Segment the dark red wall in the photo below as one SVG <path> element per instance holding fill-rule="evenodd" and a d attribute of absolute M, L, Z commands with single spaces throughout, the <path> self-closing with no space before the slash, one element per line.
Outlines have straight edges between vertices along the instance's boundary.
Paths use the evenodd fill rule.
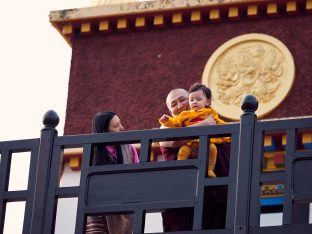
<path fill-rule="evenodd" d="M 312 115 L 312 64 L 311 60 L 312 52 L 312 15 L 305 15 L 289 16 L 272 18 L 262 17 L 256 20 L 243 20 L 235 22 L 206 23 L 198 26 L 169 27 L 162 29 L 151 29 L 144 31 L 121 32 L 104 35 L 78 36 L 74 39 L 72 60 L 64 135 L 73 134 L 89 133 L 91 128 L 91 120 L 98 111 L 115 111 L 126 124 L 128 130 L 139 129 L 148 129 L 159 126 L 158 119 L 163 113 L 167 113 L 165 102 L 166 95 L 172 88 L 181 87 L 188 89 L 191 84 L 201 80 L 202 73 L 206 63 L 213 52 L 222 44 L 232 38 L 247 33 L 262 33 L 270 35 L 282 41 L 288 48 L 294 57 L 296 69 L 296 76 L 295 83 L 289 95 L 276 110 L 265 118 L 274 118 L 294 116 Z"/>

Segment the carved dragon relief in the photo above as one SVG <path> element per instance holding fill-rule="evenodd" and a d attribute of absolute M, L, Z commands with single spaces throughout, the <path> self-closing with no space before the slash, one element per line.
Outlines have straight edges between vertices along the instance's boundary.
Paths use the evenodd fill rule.
<path fill-rule="evenodd" d="M 257 111 L 258 117 L 261 117 L 275 109 L 285 98 L 291 89 L 294 80 L 295 70 L 293 58 L 289 50 L 282 42 L 275 38 L 264 34 L 251 33 L 239 36 L 231 39 L 219 47 L 212 55 L 209 59 L 205 67 L 202 78 L 203 83 L 210 87 L 212 91 L 213 100 L 212 105 L 217 111 L 221 115 L 229 119 L 238 120 L 241 114 L 240 103 L 244 95 L 249 94 L 256 96 L 259 102 L 259 107 Z"/>
<path fill-rule="evenodd" d="M 254 42 L 238 46 L 240 47 L 234 49 L 221 58 L 217 66 L 217 75 L 218 73 L 217 87 L 218 99 L 222 101 L 225 104 L 232 104 L 239 105 L 243 95 L 248 94 L 252 94 L 256 96 L 260 102 L 269 102 L 274 97 L 283 77 L 284 56 L 275 48 L 263 45 L 260 43 Z"/>

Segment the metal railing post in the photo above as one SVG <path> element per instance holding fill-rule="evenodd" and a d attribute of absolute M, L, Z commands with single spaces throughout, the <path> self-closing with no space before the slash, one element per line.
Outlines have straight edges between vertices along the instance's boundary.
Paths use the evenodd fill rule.
<path fill-rule="evenodd" d="M 246 95 L 242 100 L 241 107 L 244 112 L 241 116 L 240 121 L 239 149 L 238 154 L 237 182 L 236 189 L 235 213 L 234 220 L 234 234 L 248 234 L 249 218 L 249 209 L 251 182 L 251 175 L 253 151 L 254 130 L 256 121 L 257 121 L 255 113 L 258 107 L 258 102 L 255 96 L 250 95 Z"/>
<path fill-rule="evenodd" d="M 43 120 L 44 127 L 41 131 L 40 143 L 39 148 L 39 155 L 38 160 L 35 180 L 34 197 L 34 203 L 31 221 L 31 229 L 30 233 L 35 234 L 42 234 L 43 232 L 44 220 L 46 207 L 47 193 L 49 184 L 50 168 L 51 161 L 53 150 L 53 145 L 54 139 L 57 135 L 57 131 L 55 128 L 59 122 L 59 116 L 55 111 L 51 110 L 44 115 Z"/>

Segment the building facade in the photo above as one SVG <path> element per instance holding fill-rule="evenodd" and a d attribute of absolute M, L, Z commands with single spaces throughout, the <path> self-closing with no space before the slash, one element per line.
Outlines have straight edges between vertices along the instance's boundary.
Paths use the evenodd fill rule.
<path fill-rule="evenodd" d="M 72 57 L 64 135 L 91 133 L 91 120 L 98 111 L 108 110 L 116 112 L 126 124 L 128 130 L 159 128 L 158 119 L 163 113 L 168 113 L 165 103 L 166 94 L 172 89 L 178 87 L 187 88 L 195 82 L 201 82 L 211 87 L 214 107 L 226 121 L 238 121 L 240 111 L 240 99 L 244 94 L 251 93 L 258 97 L 260 103 L 258 119 L 267 119 L 308 116 L 312 115 L 312 66 L 309 58 L 312 53 L 312 35 L 311 31 L 312 9 L 312 0 L 283 1 L 277 0 L 211 0 L 156 1 L 129 1 L 118 4 L 110 4 L 106 1 L 94 1 L 95 7 L 50 12 L 50 21 L 72 48 Z M 285 133 L 268 133 L 264 140 L 263 170 L 269 172 L 283 170 L 285 162 Z M 263 184 L 262 189 L 264 206 L 280 205 L 283 192 L 283 184 Z M 64 169 L 68 173 L 79 174 L 81 151 L 78 149 L 65 152 Z M 311 147 L 312 134 L 310 130 L 300 135 L 300 148 Z M 155 144 L 153 160 L 158 160 L 159 152 Z"/>

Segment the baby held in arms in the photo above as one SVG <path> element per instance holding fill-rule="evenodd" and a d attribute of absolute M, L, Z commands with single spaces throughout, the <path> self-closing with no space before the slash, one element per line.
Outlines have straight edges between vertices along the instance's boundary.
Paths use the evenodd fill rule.
<path fill-rule="evenodd" d="M 210 107 L 211 103 L 211 90 L 204 85 L 199 83 L 195 83 L 190 87 L 189 91 L 189 103 L 191 110 L 183 111 L 177 116 L 171 117 L 165 114 L 159 119 L 160 124 L 166 127 L 184 127 L 192 125 L 205 119 L 211 114 L 217 124 L 225 124 L 225 122 L 219 118 L 217 112 Z M 217 148 L 215 144 L 220 144 L 224 142 L 230 142 L 230 137 L 223 137 L 221 138 L 211 138 L 210 143 L 209 159 L 208 168 L 208 177 L 216 177 L 214 170 L 216 164 L 217 154 Z M 192 152 L 191 147 L 197 147 L 198 144 L 193 144 L 199 140 L 190 140 L 185 144 L 180 147 L 179 151 L 177 156 L 178 160 L 185 160 L 189 158 Z"/>

